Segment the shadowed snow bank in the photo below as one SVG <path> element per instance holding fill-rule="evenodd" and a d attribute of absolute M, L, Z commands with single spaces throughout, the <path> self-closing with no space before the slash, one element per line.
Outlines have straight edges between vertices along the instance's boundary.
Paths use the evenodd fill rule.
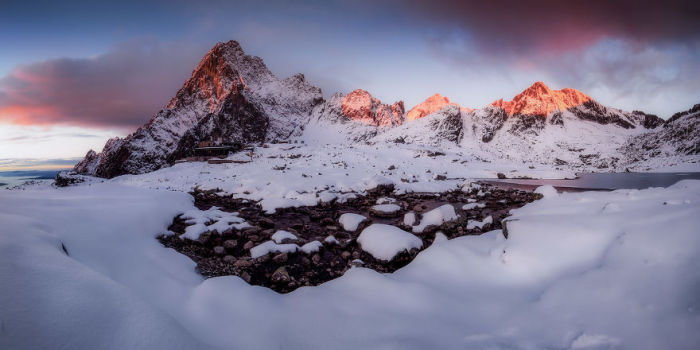
<path fill-rule="evenodd" d="M 153 237 L 165 231 L 173 216 L 194 208 L 188 195 L 107 183 L 56 189 L 0 192 L 0 306 L 3 329 L 0 347 L 9 349 L 140 348 L 449 348 L 617 348 L 636 349 L 691 348 L 700 342 L 699 292 L 700 236 L 696 233 L 700 222 L 700 181 L 683 181 L 668 188 L 606 192 L 563 193 L 513 211 L 508 223 L 509 239 L 505 240 L 499 231 L 434 243 L 405 268 L 386 276 L 364 268 L 351 269 L 344 276 L 318 287 L 301 288 L 284 296 L 260 287 L 251 287 L 237 277 L 222 277 L 203 280 L 194 272 L 194 263 L 184 256 L 161 246 Z M 63 253 L 62 242 L 71 256 Z"/>

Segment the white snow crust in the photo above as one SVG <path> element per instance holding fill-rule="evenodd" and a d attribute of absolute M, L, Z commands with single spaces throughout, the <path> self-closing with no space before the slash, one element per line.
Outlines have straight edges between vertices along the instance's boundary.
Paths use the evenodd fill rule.
<path fill-rule="evenodd" d="M 477 208 L 484 208 L 485 206 L 486 205 L 482 203 L 472 202 L 473 203 L 468 203 L 462 206 L 462 210 L 466 210 L 464 211 L 471 210 Z"/>
<path fill-rule="evenodd" d="M 187 210 L 182 216 L 186 223 L 192 225 L 185 228 L 185 233 L 179 237 L 195 240 L 203 233 L 213 231 L 220 233 L 232 228 L 240 229 L 251 226 L 245 220 L 237 216 L 239 213 L 232 213 L 224 212 L 216 207 L 212 207 L 204 211 L 197 209 Z M 208 222 L 212 222 L 211 224 L 207 225 Z"/>
<path fill-rule="evenodd" d="M 292 240 L 297 240 L 297 236 L 290 232 L 282 230 L 277 230 L 271 237 L 271 238 L 274 242 L 278 244 L 282 243 L 285 239 Z"/>
<path fill-rule="evenodd" d="M 279 244 L 274 241 L 266 241 L 250 249 L 250 253 L 252 258 L 256 258 L 272 253 L 288 253 L 295 252 L 301 248 L 296 244 L 286 243 L 288 244 Z"/>
<path fill-rule="evenodd" d="M 545 198 L 549 199 L 558 196 L 558 193 L 556 189 L 551 185 L 542 185 L 544 186 L 540 186 L 533 191 L 536 193 L 543 194 L 543 198 Z"/>
<path fill-rule="evenodd" d="M 412 226 L 415 224 L 416 220 L 416 216 L 414 212 L 409 212 L 404 215 L 403 223 L 408 226 Z"/>
<path fill-rule="evenodd" d="M 422 248 L 422 243 L 421 239 L 410 233 L 391 225 L 379 224 L 373 224 L 364 229 L 357 239 L 361 245 L 363 250 L 369 253 L 377 259 L 389 261 L 398 253 L 415 248 Z"/>
<path fill-rule="evenodd" d="M 454 207 L 450 204 L 445 204 L 427 212 L 423 214 L 419 225 L 413 226 L 412 230 L 415 233 L 421 233 L 427 227 L 431 225 L 441 225 L 442 223 L 452 221 L 458 218 L 457 214 L 455 212 Z"/>
<path fill-rule="evenodd" d="M 300 250 L 307 254 L 318 252 L 320 248 L 322 245 L 322 243 L 316 240 L 315 240 L 301 246 Z"/>
<path fill-rule="evenodd" d="M 343 213 L 339 218 L 339 222 L 345 231 L 353 232 L 358 229 L 359 224 L 367 219 L 365 216 L 357 214 L 351 213 Z"/>
<path fill-rule="evenodd" d="M 371 207 L 375 211 L 388 214 L 392 214 L 397 212 L 401 210 L 400 206 L 396 204 L 378 204 Z"/>
<path fill-rule="evenodd" d="M 481 229 L 487 224 L 492 224 L 493 220 L 492 216 L 487 216 L 487 217 L 480 221 L 474 220 L 469 220 L 467 223 L 467 229 L 472 229 L 477 228 Z"/>

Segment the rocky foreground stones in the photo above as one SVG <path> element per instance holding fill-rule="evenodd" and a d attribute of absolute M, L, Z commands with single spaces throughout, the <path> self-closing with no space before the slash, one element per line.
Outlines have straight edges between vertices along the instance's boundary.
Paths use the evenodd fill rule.
<path fill-rule="evenodd" d="M 258 204 L 248 200 L 217 195 L 215 191 L 194 191 L 195 204 L 201 211 L 215 206 L 224 211 L 236 212 L 252 226 L 238 230 L 232 229 L 221 232 L 205 232 L 196 241 L 182 237 L 187 225 L 181 216 L 175 217 L 169 229 L 172 234 L 158 236 L 162 244 L 188 256 L 197 263 L 197 271 L 207 277 L 230 275 L 239 276 L 250 284 L 268 287 L 280 293 L 290 292 L 300 287 L 317 285 L 341 276 L 352 266 L 361 266 L 385 273 L 393 272 L 409 263 L 421 250 L 430 246 L 437 235 L 453 238 L 458 236 L 478 234 L 501 227 L 501 220 L 507 216 L 510 209 L 516 208 L 538 199 L 541 195 L 531 192 L 480 185 L 472 188 L 441 193 L 415 193 L 392 195 L 387 191 L 375 191 L 343 203 L 332 202 L 317 206 L 278 209 L 273 215 L 266 215 Z M 367 252 L 357 240 L 363 230 L 373 224 L 390 225 L 416 235 L 422 242 L 398 253 L 387 260 L 379 259 Z M 457 216 L 447 215 L 444 221 L 429 218 L 439 208 L 445 209 L 446 205 L 453 206 Z M 340 220 L 343 214 L 361 215 L 366 218 L 350 225 Z M 391 214 L 379 213 L 376 206 L 390 210 Z M 467 205 L 468 210 L 461 209 L 466 205 L 477 202 L 481 205 Z M 261 255 L 254 258 L 251 249 Z M 430 224 L 420 225 L 428 220 L 432 220 Z M 267 245 L 260 254 L 262 245 Z"/>

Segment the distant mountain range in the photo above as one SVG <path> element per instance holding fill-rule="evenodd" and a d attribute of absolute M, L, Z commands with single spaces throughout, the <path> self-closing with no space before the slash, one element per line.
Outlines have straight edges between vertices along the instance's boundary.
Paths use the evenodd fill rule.
<path fill-rule="evenodd" d="M 589 96 L 574 89 L 553 90 L 538 81 L 508 102 L 500 99 L 481 109 L 464 108 L 437 93 L 406 112 L 402 100 L 387 105 L 364 90 L 354 90 L 346 95 L 336 94 L 325 100 L 320 89 L 308 83 L 301 73 L 280 81 L 265 65 L 261 58 L 246 55 L 237 41 L 216 44 L 204 57 L 174 98 L 146 124 L 127 137 L 110 139 L 100 154 L 91 150 L 75 168 L 78 173 L 110 178 L 118 175 L 146 173 L 169 165 L 176 160 L 191 155 L 200 141 L 220 139 L 230 143 L 253 144 L 294 139 L 300 139 L 309 143 L 324 142 L 385 144 L 408 143 L 458 148 L 476 155 L 483 160 L 507 158 L 517 161 L 578 169 L 582 171 L 618 171 L 628 169 L 650 169 L 686 162 L 697 162 L 700 157 L 700 104 L 667 120 L 638 111 L 629 112 L 601 105 Z"/>
<path fill-rule="evenodd" d="M 55 179 L 57 174 L 62 170 L 15 170 L 13 171 L 0 171 L 0 187 L 9 185 L 18 184 L 22 183 L 29 180 L 44 180 Z"/>

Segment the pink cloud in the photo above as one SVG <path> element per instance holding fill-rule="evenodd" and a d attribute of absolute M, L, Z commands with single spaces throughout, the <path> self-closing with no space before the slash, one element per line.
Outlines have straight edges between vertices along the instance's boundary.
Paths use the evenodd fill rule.
<path fill-rule="evenodd" d="M 0 78 L 0 121 L 18 124 L 54 124 L 112 128 L 133 128 L 143 124 L 171 98 L 187 77 L 199 58 L 206 50 L 183 45 L 166 45 L 143 41 L 122 44 L 99 56 L 83 59 L 54 59 L 16 67 L 5 77 Z"/>

